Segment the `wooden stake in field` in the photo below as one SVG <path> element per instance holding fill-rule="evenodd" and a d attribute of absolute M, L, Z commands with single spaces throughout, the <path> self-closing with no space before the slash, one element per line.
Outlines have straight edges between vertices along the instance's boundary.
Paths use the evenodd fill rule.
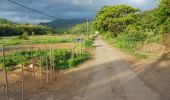
<path fill-rule="evenodd" d="M 80 54 L 82 54 L 82 47 L 83 43 L 82 42 L 84 41 L 81 41 L 80 46 Z"/>
<path fill-rule="evenodd" d="M 43 82 L 42 69 L 42 53 L 40 48 L 39 47 L 40 59 L 40 76 L 41 84 L 41 88 L 43 88 Z"/>
<path fill-rule="evenodd" d="M 31 53 L 31 57 L 32 61 L 31 59 L 32 63 L 31 65 L 33 72 L 32 76 L 33 78 L 33 93 L 35 93 L 35 71 L 34 60 L 33 53 L 33 49 L 32 47 Z"/>
<path fill-rule="evenodd" d="M 53 61 L 52 59 L 53 63 L 53 77 L 55 77 L 55 50 L 53 48 L 53 54 L 52 52 L 53 56 Z"/>
<path fill-rule="evenodd" d="M 5 56 L 4 45 L 2 45 L 2 53 L 3 59 L 4 71 L 6 84 L 6 90 L 7 100 L 9 100 L 9 92 L 8 81 L 7 72 L 5 60 Z"/>
<path fill-rule="evenodd" d="M 89 40 L 89 19 L 87 17 L 87 37 Z"/>
<path fill-rule="evenodd" d="M 24 70 L 23 72 L 24 68 L 23 70 L 24 65 L 23 62 L 23 58 L 21 48 L 20 49 L 20 57 L 21 67 L 21 71 L 22 75 L 21 73 L 22 83 L 21 87 L 22 89 L 21 100 L 24 100 Z"/>
<path fill-rule="evenodd" d="M 52 45 L 50 43 L 50 80 L 52 80 L 53 75 L 52 71 L 53 67 L 52 66 Z"/>
<path fill-rule="evenodd" d="M 48 61 L 48 50 L 46 48 L 46 68 L 47 80 L 47 85 L 49 82 L 49 74 Z"/>

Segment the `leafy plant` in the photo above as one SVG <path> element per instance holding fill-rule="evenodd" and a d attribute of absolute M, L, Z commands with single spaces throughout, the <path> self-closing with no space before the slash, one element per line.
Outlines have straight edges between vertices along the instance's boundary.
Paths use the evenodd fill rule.
<path fill-rule="evenodd" d="M 48 52 L 47 54 L 45 50 L 44 50 L 40 52 L 37 50 L 32 51 L 29 50 L 23 51 L 21 53 L 22 56 L 20 58 L 20 52 L 13 52 L 9 54 L 4 58 L 6 58 L 5 61 L 5 65 L 9 70 L 13 70 L 16 65 L 23 63 L 24 63 L 26 66 L 32 57 L 31 55 L 31 51 L 34 59 L 35 60 L 36 60 L 35 64 L 39 65 L 40 64 L 39 60 L 40 58 L 40 54 L 42 58 L 43 56 L 43 59 L 42 64 L 45 69 L 46 61 L 47 60 L 43 60 L 47 58 L 48 58 L 48 62 L 50 62 L 50 53 L 48 49 L 47 53 Z M 77 54 L 79 53 L 69 51 L 65 49 L 56 49 L 55 51 L 54 49 L 54 54 L 53 56 L 55 60 L 54 59 L 55 68 L 60 70 L 64 69 L 68 69 L 69 68 L 74 67 L 81 63 L 90 57 L 90 55 L 88 53 L 84 54 Z M 0 56 L 0 62 L 1 70 L 4 67 L 3 62 L 3 58 L 4 57 Z"/>

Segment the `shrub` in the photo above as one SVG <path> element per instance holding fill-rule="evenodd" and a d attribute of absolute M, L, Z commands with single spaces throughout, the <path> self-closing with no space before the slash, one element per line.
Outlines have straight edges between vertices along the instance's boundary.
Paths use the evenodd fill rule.
<path fill-rule="evenodd" d="M 84 46 L 86 47 L 84 48 L 91 48 L 92 46 L 93 40 L 91 39 L 86 39 L 85 42 Z"/>
<path fill-rule="evenodd" d="M 29 36 L 30 35 L 26 32 L 25 31 L 22 35 L 22 36 L 17 37 L 20 39 L 27 40 Z"/>

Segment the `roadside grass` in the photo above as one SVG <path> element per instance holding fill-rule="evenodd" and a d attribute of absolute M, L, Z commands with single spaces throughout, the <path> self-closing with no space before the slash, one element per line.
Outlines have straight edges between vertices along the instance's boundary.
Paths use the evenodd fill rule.
<path fill-rule="evenodd" d="M 58 36 L 60 35 L 56 36 L 47 36 L 43 35 L 45 36 L 29 36 L 28 39 L 22 39 L 15 36 L 11 37 L 1 37 L 0 41 L 0 45 L 4 44 L 5 45 L 25 45 L 40 44 L 47 44 L 62 43 L 69 43 L 74 41 L 72 40 L 78 36 L 72 35 L 64 35 Z"/>
<path fill-rule="evenodd" d="M 161 37 L 160 39 L 161 35 L 160 34 L 156 35 L 154 35 L 147 33 L 146 34 L 140 33 L 136 33 L 130 34 L 130 33 L 128 34 L 122 34 L 117 37 L 114 37 L 106 35 L 102 35 L 102 38 L 107 42 L 117 48 L 118 48 L 123 51 L 129 53 L 129 54 L 134 56 L 138 58 L 139 59 L 147 59 L 149 57 L 146 53 L 142 52 L 139 51 L 139 47 L 140 49 L 144 44 L 153 43 L 161 43 Z"/>

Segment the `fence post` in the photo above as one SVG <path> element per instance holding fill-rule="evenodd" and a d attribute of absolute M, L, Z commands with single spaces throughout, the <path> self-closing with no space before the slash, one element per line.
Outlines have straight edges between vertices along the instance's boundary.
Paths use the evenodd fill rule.
<path fill-rule="evenodd" d="M 33 75 L 32 73 L 33 81 L 33 93 L 35 93 L 35 70 L 34 63 L 33 50 L 33 46 L 31 52 L 32 65 Z"/>
<path fill-rule="evenodd" d="M 20 49 L 20 56 L 21 68 L 22 72 L 21 70 L 22 75 L 21 73 L 22 81 L 22 87 L 21 85 L 22 89 L 22 95 L 20 96 L 22 96 L 21 100 L 24 100 L 24 75 L 23 68 L 24 66 L 22 58 L 23 59 L 21 48 Z"/>
<path fill-rule="evenodd" d="M 82 54 L 82 47 L 83 43 L 82 42 L 84 41 L 81 41 L 80 46 L 80 54 Z"/>
<path fill-rule="evenodd" d="M 49 82 L 49 74 L 48 61 L 48 50 L 46 48 L 46 68 L 47 80 L 47 85 Z"/>
<path fill-rule="evenodd" d="M 43 80 L 42 77 L 43 79 L 42 72 L 42 58 L 41 53 L 42 55 L 41 49 L 39 47 L 40 59 L 40 76 L 41 84 L 41 88 L 43 88 Z"/>
<path fill-rule="evenodd" d="M 4 67 L 3 65 L 4 68 L 4 71 L 6 84 L 6 90 L 7 100 L 9 100 L 9 91 L 8 82 L 7 71 L 5 61 L 5 54 L 4 45 L 2 45 L 2 50 L 3 62 Z"/>
<path fill-rule="evenodd" d="M 53 56 L 52 59 L 53 57 L 52 63 L 53 61 L 53 76 L 55 79 L 55 50 L 53 48 L 53 54 L 52 52 Z"/>
<path fill-rule="evenodd" d="M 52 45 L 50 43 L 50 80 L 52 80 L 53 73 L 52 72 Z"/>

